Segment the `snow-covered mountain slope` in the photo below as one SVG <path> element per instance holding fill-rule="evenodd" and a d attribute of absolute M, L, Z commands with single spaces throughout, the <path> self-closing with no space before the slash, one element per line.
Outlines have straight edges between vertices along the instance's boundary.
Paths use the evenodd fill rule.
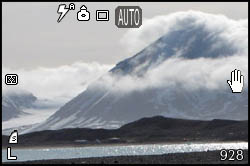
<path fill-rule="evenodd" d="M 163 115 L 167 117 L 190 119 L 199 119 L 203 120 L 218 119 L 223 119 L 244 120 L 248 119 L 248 81 L 247 70 L 248 66 L 247 62 L 248 58 L 248 27 L 237 22 L 221 16 L 217 16 L 198 12 L 187 12 L 186 15 L 178 14 L 171 16 L 171 19 L 175 18 L 168 30 L 158 39 L 133 57 L 124 60 L 119 63 L 106 75 L 99 79 L 85 90 L 62 107 L 44 122 L 25 132 L 29 132 L 37 130 L 69 128 L 75 127 L 106 128 L 115 128 L 143 117 L 148 117 L 158 115 Z M 236 68 L 240 69 L 244 73 L 245 83 L 242 93 L 234 94 L 229 87 L 226 80 L 231 78 L 231 71 Z"/>
<path fill-rule="evenodd" d="M 18 89 L 19 90 L 13 91 L 4 91 L 2 95 L 2 133 L 8 135 L 14 130 L 18 129 L 19 133 L 20 132 L 27 129 L 32 127 L 32 125 L 37 124 L 45 120 L 54 113 L 59 108 L 58 103 L 55 102 L 50 100 L 42 99 L 36 97 L 31 93 L 30 92 Z"/>
<path fill-rule="evenodd" d="M 2 134 L 6 135 L 10 135 L 13 130 L 17 130 L 21 133 L 22 131 L 27 129 L 30 128 L 36 124 L 38 124 L 45 120 L 50 116 L 57 111 L 58 107 L 57 109 L 53 108 L 49 109 L 36 109 L 33 108 L 29 109 L 24 109 L 21 111 L 25 114 L 20 114 L 16 117 L 14 117 L 6 121 L 2 121 Z"/>

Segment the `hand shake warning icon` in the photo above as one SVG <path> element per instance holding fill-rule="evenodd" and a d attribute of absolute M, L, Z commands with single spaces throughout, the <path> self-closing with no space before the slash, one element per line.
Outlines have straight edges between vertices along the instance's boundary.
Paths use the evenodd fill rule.
<path fill-rule="evenodd" d="M 235 70 L 231 72 L 231 81 L 229 80 L 227 80 L 227 82 L 232 90 L 232 93 L 241 93 L 243 88 L 244 77 L 245 76 L 241 75 L 241 71 L 236 69 Z"/>

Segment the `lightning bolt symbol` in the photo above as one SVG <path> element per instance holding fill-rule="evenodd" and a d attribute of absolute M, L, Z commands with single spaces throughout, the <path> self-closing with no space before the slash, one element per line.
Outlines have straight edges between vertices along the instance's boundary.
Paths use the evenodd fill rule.
<path fill-rule="evenodd" d="M 70 9 L 65 7 L 67 6 L 64 4 L 60 4 L 58 8 L 58 9 L 57 13 L 60 14 L 60 15 L 57 21 L 58 23 L 62 20 L 69 10 Z"/>

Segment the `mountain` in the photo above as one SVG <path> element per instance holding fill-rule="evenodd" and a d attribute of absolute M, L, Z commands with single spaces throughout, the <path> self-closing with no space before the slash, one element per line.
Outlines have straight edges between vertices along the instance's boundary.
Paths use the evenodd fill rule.
<path fill-rule="evenodd" d="M 15 146 L 42 146 L 46 145 L 55 146 L 62 145 L 85 144 L 110 143 L 150 143 L 154 142 L 158 143 L 163 142 L 168 142 L 199 141 L 248 141 L 248 121 L 216 120 L 209 121 L 191 120 L 177 119 L 167 118 L 159 116 L 148 118 L 143 118 L 125 125 L 117 129 L 100 129 L 78 128 L 72 128 L 57 130 L 48 130 L 29 133 L 27 134 L 19 135 L 18 140 L 18 144 Z M 8 146 L 8 136 L 2 135 L 2 146 Z"/>
<path fill-rule="evenodd" d="M 26 92 L 7 92 L 2 95 L 2 121 L 6 121 L 17 116 L 27 114 L 22 110 L 26 108 L 30 108 L 34 105 L 33 104 L 37 99 L 32 93 Z"/>
<path fill-rule="evenodd" d="M 43 123 L 25 132 L 29 132 L 39 130 L 70 128 L 80 127 L 97 128 L 117 128 L 124 124 L 137 120 L 144 117 L 150 117 L 158 115 L 175 118 L 203 120 L 221 119 L 240 120 L 248 120 L 248 88 L 246 84 L 242 93 L 234 94 L 228 86 L 225 79 L 230 77 L 231 67 L 237 66 L 237 62 L 242 59 L 246 62 L 247 58 L 245 43 L 237 44 L 237 41 L 247 41 L 247 35 L 235 36 L 230 28 L 243 30 L 246 33 L 245 29 L 232 22 L 231 20 L 227 21 L 228 27 L 221 28 L 216 24 L 220 21 L 221 17 L 214 16 L 194 12 L 184 17 L 176 16 L 176 19 L 172 26 L 165 34 L 134 56 L 120 62 L 105 75 L 93 83 L 84 91 L 63 106 Z M 218 71 L 221 75 L 219 75 L 214 71 Z M 190 70 L 193 66 L 194 70 Z"/>
<path fill-rule="evenodd" d="M 30 128 L 34 125 L 44 121 L 45 120 L 57 110 L 59 109 L 62 104 L 56 100 L 50 100 L 34 96 L 33 94 L 25 90 L 17 89 L 16 90 L 12 89 L 12 91 L 8 90 L 4 90 L 2 96 L 2 134 L 4 134 L 9 135 L 13 130 L 17 130 L 21 133 L 22 131 Z"/>

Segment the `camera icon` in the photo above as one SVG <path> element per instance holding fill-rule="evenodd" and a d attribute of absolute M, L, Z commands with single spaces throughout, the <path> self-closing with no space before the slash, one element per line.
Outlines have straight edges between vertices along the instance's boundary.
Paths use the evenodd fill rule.
<path fill-rule="evenodd" d="M 18 83 L 18 75 L 16 74 L 6 74 L 5 77 L 5 84 L 8 85 L 17 85 Z"/>

